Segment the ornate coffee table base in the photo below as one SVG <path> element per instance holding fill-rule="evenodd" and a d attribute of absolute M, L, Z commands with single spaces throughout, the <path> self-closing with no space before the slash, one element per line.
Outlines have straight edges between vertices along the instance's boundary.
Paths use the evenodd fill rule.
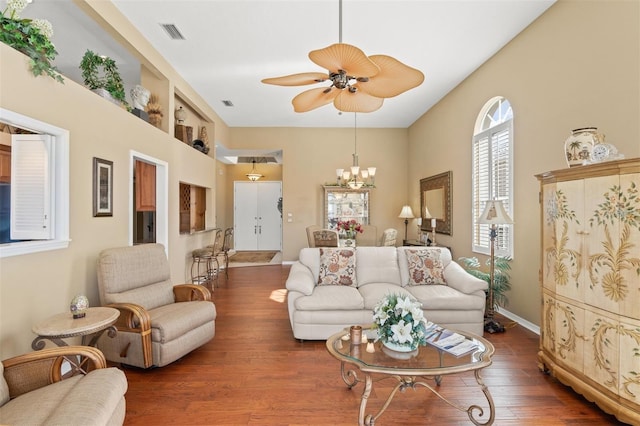
<path fill-rule="evenodd" d="M 437 386 L 441 385 L 442 376 L 412 376 L 390 375 L 381 377 L 373 380 L 370 373 L 365 373 L 364 390 L 361 399 L 359 414 L 359 425 L 374 425 L 376 420 L 380 417 L 387 408 L 398 391 L 404 392 L 408 388 L 415 389 L 419 386 L 425 387 L 442 400 L 452 407 L 460 411 L 467 412 L 469 418 L 474 425 L 492 425 L 495 418 L 495 408 L 493 400 L 488 388 L 484 383 L 480 375 L 480 370 L 475 370 L 474 374 L 477 382 L 481 388 L 489 404 L 489 417 L 484 423 L 475 418 L 484 416 L 484 409 L 478 405 L 471 405 L 466 408 L 462 406 L 455 404 L 439 393 L 434 387 L 423 381 L 415 380 L 418 378 L 422 378 L 435 381 Z M 370 414 L 366 415 L 366 406 L 373 387 L 373 382 L 391 378 L 395 379 L 399 382 L 390 393 L 387 399 L 381 408 L 375 416 Z M 351 389 L 364 380 L 359 379 L 356 371 L 352 369 L 345 369 L 345 362 L 341 362 L 341 375 L 343 380 L 349 389 Z"/>

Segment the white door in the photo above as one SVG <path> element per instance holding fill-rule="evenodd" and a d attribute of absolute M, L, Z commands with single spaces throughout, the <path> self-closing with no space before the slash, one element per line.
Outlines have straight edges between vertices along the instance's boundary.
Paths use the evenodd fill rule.
<path fill-rule="evenodd" d="M 234 199 L 234 238 L 236 250 L 275 250 L 280 251 L 282 246 L 282 215 L 278 208 L 278 204 L 282 193 L 282 187 L 281 182 L 235 182 Z"/>

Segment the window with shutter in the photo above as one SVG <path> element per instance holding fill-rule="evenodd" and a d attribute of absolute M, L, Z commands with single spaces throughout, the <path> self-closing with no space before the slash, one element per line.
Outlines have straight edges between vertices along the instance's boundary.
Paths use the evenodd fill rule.
<path fill-rule="evenodd" d="M 8 205 L 8 215 L 0 214 L 0 220 L 3 232 L 0 232 L 0 258 L 64 248 L 69 246 L 69 131 L 8 110 L 0 108 L 0 122 L 7 133 L 11 133 L 11 173 L 7 182 L 2 183 L 4 189 L 9 188 L 10 196 L 1 199 Z M 5 219 L 8 230 L 4 233 Z"/>
<path fill-rule="evenodd" d="M 477 220 L 484 208 L 487 200 L 493 199 L 502 201 L 507 212 L 513 219 L 513 156 L 512 152 L 513 138 L 513 113 L 508 100 L 498 97 L 489 101 L 478 116 L 473 142 L 473 211 L 472 216 L 473 244 L 472 251 L 489 255 L 490 249 L 489 225 L 479 224 Z M 496 241 L 496 255 L 513 257 L 513 230 L 512 225 L 500 225 L 498 229 L 498 233 Z"/>
<path fill-rule="evenodd" d="M 12 134 L 12 162 L 11 193 L 10 235 L 12 240 L 44 240 L 52 238 L 51 217 L 51 211 L 52 159 L 54 155 L 52 137 L 48 135 Z"/>

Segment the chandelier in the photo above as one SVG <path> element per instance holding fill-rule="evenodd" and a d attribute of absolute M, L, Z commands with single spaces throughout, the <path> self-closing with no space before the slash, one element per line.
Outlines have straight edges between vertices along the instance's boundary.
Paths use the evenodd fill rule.
<path fill-rule="evenodd" d="M 338 168 L 336 171 L 338 186 L 347 186 L 352 189 L 359 189 L 363 187 L 375 187 L 375 181 L 376 167 L 360 168 L 357 150 L 357 115 L 354 111 L 354 150 L 352 164 L 348 169 Z"/>
<path fill-rule="evenodd" d="M 252 162 L 253 167 L 252 168 L 251 172 L 247 174 L 246 175 L 248 179 L 254 182 L 258 180 L 263 177 L 263 175 L 257 172 L 256 165 L 256 161 L 255 158 Z"/>

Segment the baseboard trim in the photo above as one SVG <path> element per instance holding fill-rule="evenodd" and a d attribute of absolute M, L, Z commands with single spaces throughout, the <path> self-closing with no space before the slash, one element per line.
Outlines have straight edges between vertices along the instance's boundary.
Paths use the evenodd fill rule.
<path fill-rule="evenodd" d="M 498 310 L 499 313 L 507 318 L 511 319 L 511 320 L 516 322 L 523 327 L 539 335 L 540 335 L 540 327 L 516 315 L 501 307 Z"/>

